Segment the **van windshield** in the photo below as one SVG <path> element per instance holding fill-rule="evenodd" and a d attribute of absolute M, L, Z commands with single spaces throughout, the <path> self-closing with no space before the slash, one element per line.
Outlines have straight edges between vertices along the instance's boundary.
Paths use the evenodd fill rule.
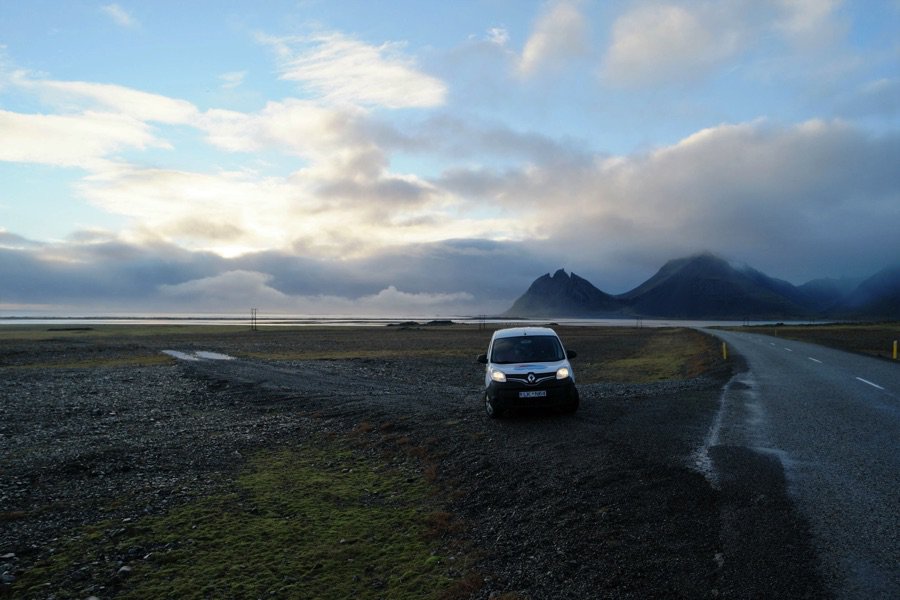
<path fill-rule="evenodd" d="M 563 349 L 557 337 L 553 336 L 520 336 L 495 339 L 493 344 L 491 362 L 498 364 L 506 364 L 532 362 L 558 362 L 565 358 Z"/>

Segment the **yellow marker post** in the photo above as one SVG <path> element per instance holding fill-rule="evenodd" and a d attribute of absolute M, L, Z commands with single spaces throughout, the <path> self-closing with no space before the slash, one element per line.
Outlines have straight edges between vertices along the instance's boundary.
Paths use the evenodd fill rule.
<path fill-rule="evenodd" d="M 897 360 L 898 356 L 898 340 L 894 340 L 893 343 L 893 352 L 892 354 L 893 360 Z"/>
<path fill-rule="evenodd" d="M 727 345 L 724 341 L 722 344 L 722 351 L 723 359 L 726 360 L 728 359 L 727 349 Z M 896 342 L 895 344 L 895 351 L 896 349 Z"/>

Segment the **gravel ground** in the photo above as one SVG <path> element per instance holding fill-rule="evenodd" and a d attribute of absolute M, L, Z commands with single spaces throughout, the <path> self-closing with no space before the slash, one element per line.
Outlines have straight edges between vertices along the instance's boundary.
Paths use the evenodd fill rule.
<path fill-rule="evenodd" d="M 327 431 L 354 435 L 374 447 L 400 453 L 414 448 L 460 525 L 451 541 L 474 555 L 477 580 L 470 598 L 695 598 L 824 597 L 804 523 L 796 517 L 777 472 L 752 485 L 714 487 L 693 466 L 693 458 L 715 416 L 726 372 L 683 381 L 641 385 L 607 384 L 580 385 L 582 408 L 573 416 L 534 410 L 497 421 L 485 418 L 479 401 L 480 367 L 451 357 L 417 361 L 360 359 L 299 361 L 207 360 L 155 366 L 35 369 L 11 367 L 0 368 L 0 567 L 5 593 L 15 595 L 14 581 L 78 527 L 110 518 L 127 519 L 164 512 L 171 507 L 226 487 L 249 452 Z M 115 590 L 109 566 L 73 565 L 72 577 L 90 580 L 98 590 Z M 0 347 L 3 364 L 26 363 L 48 347 L 21 343 Z M 55 356 L 76 355 L 81 349 L 61 342 L 51 346 Z M 208 350 L 230 352 L 227 343 L 206 344 Z M 130 557 L 109 557 L 112 567 Z M 166 343 L 154 339 L 153 352 Z"/>

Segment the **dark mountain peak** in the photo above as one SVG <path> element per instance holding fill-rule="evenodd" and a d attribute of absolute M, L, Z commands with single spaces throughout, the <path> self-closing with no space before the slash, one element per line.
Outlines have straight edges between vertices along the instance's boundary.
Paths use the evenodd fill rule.
<path fill-rule="evenodd" d="M 598 289 L 587 280 L 573 273 L 569 275 L 564 269 L 559 269 L 552 276 L 548 273 L 535 280 L 528 289 L 505 314 L 512 316 L 594 316 L 614 314 L 621 310 L 621 305 L 611 296 Z"/>
<path fill-rule="evenodd" d="M 801 293 L 787 282 L 771 278 L 749 267 L 737 267 L 709 251 L 687 257 L 668 261 L 654 276 L 636 288 L 618 297 L 638 313 L 647 316 L 696 319 L 717 318 L 741 319 L 749 316 L 771 318 L 782 318 L 802 315 L 808 312 L 801 304 Z"/>
<path fill-rule="evenodd" d="M 842 301 L 835 311 L 842 316 L 863 316 L 869 318 L 880 318 L 897 319 L 900 315 L 900 264 L 884 269 L 860 283 L 858 287 Z"/>
<path fill-rule="evenodd" d="M 709 252 L 702 252 L 697 254 L 667 261 L 651 278 L 636 288 L 619 296 L 622 300 L 632 300 L 652 290 L 664 285 L 674 278 L 703 278 L 707 279 L 720 278 L 727 278 L 735 275 L 736 271 L 727 261 Z"/>
<path fill-rule="evenodd" d="M 730 273 L 736 270 L 728 261 L 721 257 L 710 252 L 707 251 L 680 259 L 670 261 L 666 264 L 672 270 L 695 272 L 709 274 L 718 273 L 716 274 Z"/>
<path fill-rule="evenodd" d="M 618 296 L 607 295 L 585 279 L 561 269 L 539 277 L 505 314 L 509 316 L 534 317 L 622 317 L 638 315 L 644 317 L 694 319 L 780 319 L 836 317 L 845 318 L 900 318 L 900 265 L 885 269 L 865 280 L 814 280 L 798 287 L 786 281 L 771 277 L 747 265 L 737 266 L 710 251 L 668 261 L 649 279 L 634 289 Z"/>

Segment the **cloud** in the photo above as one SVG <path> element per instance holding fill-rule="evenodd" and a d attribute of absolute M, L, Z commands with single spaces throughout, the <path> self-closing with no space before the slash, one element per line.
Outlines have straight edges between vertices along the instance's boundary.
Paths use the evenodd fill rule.
<path fill-rule="evenodd" d="M 95 171 L 77 185 L 80 194 L 93 204 L 111 213 L 131 217 L 136 226 L 130 234 L 138 238 L 153 237 L 175 241 L 189 248 L 209 249 L 228 256 L 259 249 L 259 244 L 268 247 L 281 247 L 289 245 L 294 235 L 301 235 L 308 227 L 297 215 L 316 206 L 304 197 L 301 189 L 292 186 L 282 178 L 259 178 L 250 173 L 226 172 L 211 174 L 160 169 L 148 169 L 125 164 L 111 164 L 107 168 Z M 286 222 L 295 225 L 293 230 L 286 228 Z"/>
<path fill-rule="evenodd" d="M 3 132 L 3 142 L 0 146 L 0 161 L 31 163 L 68 167 L 95 168 L 104 163 L 107 156 L 121 150 L 130 148 L 169 147 L 166 143 L 156 138 L 145 123 L 127 116 L 118 114 L 89 112 L 77 115 L 62 115 L 24 114 L 0 110 L 0 128 Z"/>
<path fill-rule="evenodd" d="M 325 294 L 289 296 L 271 286 L 272 276 L 265 273 L 237 270 L 173 285 L 160 286 L 160 295 L 164 302 L 174 303 L 186 310 L 193 310 L 200 306 L 205 311 L 236 312 L 251 307 L 259 307 L 265 312 L 334 315 L 338 314 L 415 316 L 436 314 L 441 311 L 472 303 L 474 297 L 468 292 L 444 293 L 413 293 L 402 291 L 391 285 L 373 294 L 355 298 Z"/>
<path fill-rule="evenodd" d="M 837 10 L 843 4 L 843 0 L 775 0 L 775 4 L 781 13 L 776 22 L 776 28 L 791 42 L 802 47 L 816 49 L 828 44 L 832 43 L 845 33 L 845 29 L 836 19 Z"/>
<path fill-rule="evenodd" d="M 0 243 L 0 280 L 5 282 L 3 302 L 19 305 L 41 305 L 44 315 L 59 310 L 98 314 L 114 309 L 120 311 L 241 313 L 255 305 L 263 313 L 384 315 L 423 316 L 490 313 L 504 310 L 539 270 L 553 267 L 537 260 L 529 247 L 483 240 L 462 240 L 396 247 L 363 258 L 335 260 L 272 251 L 227 259 L 208 253 L 187 251 L 171 244 L 126 242 L 101 232 L 85 232 L 59 244 L 23 243 L 17 239 L 10 246 Z"/>
<path fill-rule="evenodd" d="M 122 241 L 114 237 L 94 235 L 75 236 L 72 240 L 56 243 L 34 242 L 20 249 L 0 246 L 0 280 L 4 281 L 4 300 L 19 304 L 37 304 L 79 308 L 83 311 L 125 310 L 129 307 L 145 310 L 151 309 L 159 299 L 158 286 L 186 281 L 220 272 L 221 258 L 207 253 L 185 251 L 174 246 L 157 243 L 140 246 Z"/>
<path fill-rule="evenodd" d="M 740 0 L 726 2 L 669 0 L 656 2 L 639 3 L 619 16 L 613 24 L 610 42 L 602 59 L 600 73 L 602 80 L 609 85 L 626 88 L 692 83 L 715 74 L 718 69 L 741 57 L 749 60 L 743 67 L 768 80 L 782 72 L 803 73 L 806 78 L 832 79 L 859 66 L 859 58 L 839 47 L 848 29 L 839 17 L 840 0 L 767 0 L 763 2 L 747 2 Z"/>
<path fill-rule="evenodd" d="M 742 33 L 729 18 L 710 10 L 704 9 L 702 4 L 690 4 L 691 9 L 677 4 L 651 4 L 639 6 L 619 17 L 613 25 L 612 39 L 601 68 L 603 79 L 615 86 L 632 87 L 692 79 L 703 75 L 735 54 L 740 48 Z"/>
<path fill-rule="evenodd" d="M 643 155 L 601 158 L 589 166 L 581 163 L 505 173 L 488 184 L 516 199 L 520 220 L 541 223 L 546 238 L 559 256 L 595 257 L 593 269 L 605 272 L 604 279 L 626 281 L 635 260 L 649 268 L 671 258 L 706 249 L 726 253 L 775 275 L 798 282 L 823 275 L 870 274 L 900 254 L 900 243 L 892 229 L 900 219 L 900 174 L 893 163 L 900 152 L 900 135 L 874 136 L 841 121 L 811 121 L 793 126 L 779 126 L 764 121 L 716 126 L 693 134 L 678 143 Z"/>
<path fill-rule="evenodd" d="M 378 152 L 371 156 L 351 152 L 332 156 L 327 162 L 302 169 L 285 177 L 264 177 L 250 171 L 209 173 L 147 168 L 114 162 L 89 174 L 76 186 L 81 196 L 96 206 L 132 220 L 129 238 L 138 240 L 158 238 L 190 248 L 214 251 L 227 257 L 270 249 L 293 249 L 318 255 L 347 257 L 363 255 L 383 246 L 454 237 L 467 233 L 481 234 L 494 224 L 458 215 L 453 198 L 414 176 L 388 173 Z"/>
<path fill-rule="evenodd" d="M 48 101 L 70 112 L 73 107 L 70 101 L 75 100 L 88 101 L 88 108 L 110 111 L 142 121 L 153 121 L 171 124 L 187 124 L 197 117 L 198 111 L 192 103 L 117 85 L 74 81 L 60 81 L 33 79 L 17 76 L 13 80 L 19 87 L 32 90 L 40 94 Z M 78 109 L 85 109 L 85 105 L 76 105 Z"/>
<path fill-rule="evenodd" d="M 0 228 L 0 248 L 3 248 L 13 250 L 21 250 L 29 248 L 34 248 L 39 246 L 39 244 L 20 235 L 12 233 L 1 227 Z"/>
<path fill-rule="evenodd" d="M 120 5 L 113 3 L 114 4 L 103 5 L 100 9 L 118 25 L 122 27 L 129 28 L 137 27 L 139 22 L 124 9 Z"/>
<path fill-rule="evenodd" d="M 444 293 L 411 293 L 398 290 L 395 286 L 391 285 L 374 295 L 364 297 L 360 299 L 359 303 L 378 314 L 384 314 L 399 310 L 401 314 L 408 314 L 407 311 L 415 311 L 418 315 L 424 310 L 429 312 L 435 308 L 471 303 L 474 299 L 473 294 L 466 292 Z"/>
<path fill-rule="evenodd" d="M 170 302 L 174 301 L 185 307 L 191 306 L 202 307 L 206 311 L 235 311 L 240 308 L 249 308 L 253 306 L 268 306 L 286 308 L 291 304 L 291 298 L 266 284 L 272 277 L 262 273 L 237 270 L 175 284 L 164 284 L 159 287 L 160 296 Z"/>
<path fill-rule="evenodd" d="M 259 36 L 260 41 L 275 49 L 281 73 L 281 79 L 298 82 L 328 103 L 342 104 L 346 103 L 370 107 L 403 108 L 424 108 L 438 106 L 444 103 L 447 91 L 445 83 L 420 71 L 412 60 L 401 54 L 403 44 L 387 43 L 377 46 L 370 45 L 343 34 L 334 32 L 317 34 L 304 37 L 283 37 Z"/>
<path fill-rule="evenodd" d="M 384 144 L 403 150 L 413 149 L 438 153 L 457 159 L 468 158 L 500 157 L 509 160 L 523 160 L 534 163 L 566 162 L 576 160 L 590 160 L 591 155 L 583 140 L 567 138 L 558 139 L 535 132 L 516 130 L 500 122 L 472 117 L 464 119 L 450 114 L 440 114 L 429 118 L 414 126 L 407 127 L 404 132 L 386 140 Z"/>
<path fill-rule="evenodd" d="M 247 71 L 234 71 L 221 74 L 219 78 L 222 82 L 221 87 L 222 89 L 231 90 L 236 88 L 242 85 L 247 74 Z"/>
<path fill-rule="evenodd" d="M 570 0 L 556 0 L 547 6 L 546 10 L 538 17 L 532 32 L 525 45 L 517 69 L 519 74 L 524 77 L 529 77 L 542 70 L 557 68 L 570 59 L 585 55 L 588 50 L 587 23 L 580 10 L 581 2 Z"/>
<path fill-rule="evenodd" d="M 491 27 L 487 33 L 487 38 L 489 42 L 498 46 L 505 46 L 509 41 L 509 33 L 507 29 L 503 27 Z"/>
<path fill-rule="evenodd" d="M 0 148 L 0 161 L 34 163 L 66 167 L 101 168 L 113 155 L 128 149 L 171 148 L 169 142 L 159 138 L 149 123 L 187 124 L 196 119 L 199 112 L 191 103 L 116 85 L 71 81 L 35 80 L 19 70 L 6 78 L 7 82 L 19 89 L 34 93 L 55 109 L 51 114 L 20 113 L 0 110 L 0 127 L 4 134 L 4 142 Z"/>
<path fill-rule="evenodd" d="M 218 109 L 209 110 L 197 119 L 197 125 L 208 134 L 208 142 L 229 151 L 249 152 L 268 147 L 276 147 L 305 158 L 323 160 L 341 150 L 353 148 L 368 148 L 373 146 L 367 135 L 368 117 L 364 110 L 353 106 L 329 107 L 313 101 L 294 99 L 288 99 L 278 102 L 268 102 L 262 110 L 256 113 L 247 113 Z"/>

